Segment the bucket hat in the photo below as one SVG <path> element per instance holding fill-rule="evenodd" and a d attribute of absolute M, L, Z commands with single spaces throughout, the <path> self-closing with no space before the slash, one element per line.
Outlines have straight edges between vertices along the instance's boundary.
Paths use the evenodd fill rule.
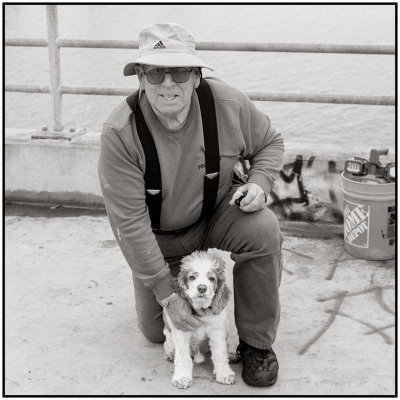
<path fill-rule="evenodd" d="M 202 61 L 196 55 L 194 39 L 193 34 L 184 27 L 178 24 L 172 23 L 157 23 L 146 27 L 142 29 L 139 35 L 139 58 L 125 66 L 123 72 L 124 76 L 136 75 L 135 66 L 141 64 L 152 65 L 166 67 L 200 67 L 214 70 Z"/>

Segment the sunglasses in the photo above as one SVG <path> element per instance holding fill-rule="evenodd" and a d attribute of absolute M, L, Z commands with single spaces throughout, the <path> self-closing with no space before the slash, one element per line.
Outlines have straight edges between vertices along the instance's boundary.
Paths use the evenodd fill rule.
<path fill-rule="evenodd" d="M 170 73 L 173 80 L 178 83 L 183 83 L 188 81 L 191 71 L 194 69 L 192 68 L 176 67 L 178 68 L 172 68 L 168 69 L 160 68 L 152 69 L 147 71 L 143 71 L 146 76 L 149 83 L 152 84 L 161 84 L 164 80 L 166 73 Z"/>

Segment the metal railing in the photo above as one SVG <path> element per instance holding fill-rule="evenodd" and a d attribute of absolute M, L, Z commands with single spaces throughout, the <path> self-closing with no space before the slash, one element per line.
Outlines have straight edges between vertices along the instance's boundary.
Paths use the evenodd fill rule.
<path fill-rule="evenodd" d="M 62 132 L 62 94 L 103 95 L 125 96 L 132 93 L 132 88 L 114 87 L 72 86 L 62 85 L 61 80 L 60 55 L 60 48 L 65 47 L 90 48 L 138 49 L 138 41 L 120 40 L 90 40 L 62 39 L 58 37 L 58 18 L 56 5 L 46 5 L 48 39 L 5 38 L 5 46 L 45 47 L 49 48 L 50 78 L 50 86 L 46 86 L 22 84 L 5 84 L 5 92 L 44 93 L 50 93 L 52 97 L 54 132 Z M 325 44 L 288 44 L 266 43 L 238 43 L 216 42 L 196 42 L 196 50 L 222 51 L 281 52 L 357 54 L 395 55 L 395 46 L 379 45 L 347 45 Z M 395 106 L 395 96 L 365 96 L 320 94 L 245 92 L 249 97 L 254 101 L 295 102 L 345 104 Z"/>

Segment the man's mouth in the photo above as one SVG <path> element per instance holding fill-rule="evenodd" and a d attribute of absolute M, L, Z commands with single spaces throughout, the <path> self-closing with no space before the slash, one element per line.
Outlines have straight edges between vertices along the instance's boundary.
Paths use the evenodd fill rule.
<path fill-rule="evenodd" d="M 168 101 L 174 100 L 177 96 L 175 95 L 160 95 L 162 98 Z"/>

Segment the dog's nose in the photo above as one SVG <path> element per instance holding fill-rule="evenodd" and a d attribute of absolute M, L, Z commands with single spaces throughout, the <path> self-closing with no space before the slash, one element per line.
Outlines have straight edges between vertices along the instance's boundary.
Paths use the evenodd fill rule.
<path fill-rule="evenodd" d="M 198 292 L 202 294 L 206 292 L 207 288 L 207 286 L 203 284 L 201 284 L 197 286 L 197 288 Z"/>

